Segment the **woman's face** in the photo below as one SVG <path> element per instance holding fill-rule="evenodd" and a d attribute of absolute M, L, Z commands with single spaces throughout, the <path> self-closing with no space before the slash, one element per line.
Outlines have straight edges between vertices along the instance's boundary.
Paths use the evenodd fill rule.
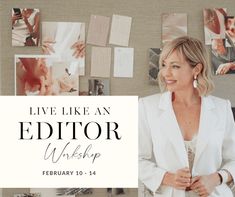
<path fill-rule="evenodd" d="M 212 50 L 213 50 L 217 53 L 221 55 L 225 55 L 226 53 L 226 49 L 225 48 L 223 39 L 212 39 Z"/>
<path fill-rule="evenodd" d="M 184 91 L 193 88 L 193 84 L 194 70 L 189 64 L 182 56 L 182 55 L 175 51 L 170 55 L 163 62 L 163 66 L 161 69 L 161 74 L 166 85 L 167 90 L 172 92 L 179 91 Z"/>
<path fill-rule="evenodd" d="M 235 17 L 231 18 L 230 17 L 227 21 L 227 27 L 229 31 L 229 34 L 233 37 L 235 38 Z"/>

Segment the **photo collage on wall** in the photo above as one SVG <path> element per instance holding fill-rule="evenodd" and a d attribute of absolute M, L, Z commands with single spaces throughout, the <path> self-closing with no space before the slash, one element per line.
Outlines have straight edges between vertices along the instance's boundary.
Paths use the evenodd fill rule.
<path fill-rule="evenodd" d="M 235 16 L 229 16 L 227 13 L 227 9 L 223 8 L 208 8 L 203 10 L 204 28 L 205 44 L 210 46 L 210 53 L 212 69 L 213 74 L 218 75 L 231 74 L 235 74 Z M 172 13 L 168 14 L 162 14 L 162 47 L 168 42 L 178 37 L 187 35 L 187 14 L 183 13 Z M 150 48 L 148 52 L 149 64 L 149 83 L 152 85 L 156 85 L 158 80 L 157 79 L 159 68 L 158 64 L 160 53 L 161 48 Z"/>
<path fill-rule="evenodd" d="M 117 15 L 113 14 L 112 18 L 105 16 L 91 15 L 88 28 L 87 42 L 85 39 L 85 22 L 52 22 L 46 21 L 40 22 L 40 10 L 35 8 L 14 8 L 11 10 L 12 24 L 12 46 L 16 47 L 41 47 L 43 55 L 36 54 L 24 55 L 16 55 L 15 60 L 15 91 L 16 95 L 106 95 L 110 95 L 110 77 L 127 78 L 133 78 L 134 52 L 134 48 L 128 48 L 132 21 L 132 17 Z M 85 71 L 85 50 L 86 44 L 92 45 L 91 50 L 91 66 L 89 78 L 87 82 L 89 86 L 85 91 L 79 89 L 79 78 L 86 75 Z M 99 93 L 93 89 L 92 85 L 96 80 L 105 86 L 102 94 L 99 87 Z M 112 49 L 114 52 L 114 60 L 113 69 L 111 64 L 112 54 Z M 119 47 L 107 47 L 107 44 L 112 45 L 116 45 Z M 41 33 L 42 37 L 40 39 L 40 24 L 41 26 Z M 109 73 L 113 70 L 113 76 Z"/>

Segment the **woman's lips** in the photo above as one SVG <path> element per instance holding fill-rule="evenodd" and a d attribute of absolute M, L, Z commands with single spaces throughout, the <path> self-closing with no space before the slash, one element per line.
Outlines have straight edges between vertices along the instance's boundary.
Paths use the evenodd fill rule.
<path fill-rule="evenodd" d="M 172 84 L 176 82 L 176 80 L 165 80 L 165 83 L 168 84 Z"/>

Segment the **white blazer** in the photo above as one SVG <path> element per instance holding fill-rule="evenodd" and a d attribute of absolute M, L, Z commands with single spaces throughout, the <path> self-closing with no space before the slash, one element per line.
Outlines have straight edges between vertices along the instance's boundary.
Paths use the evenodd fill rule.
<path fill-rule="evenodd" d="M 157 94 L 139 99 L 139 180 L 151 191 L 152 191 L 155 197 L 185 197 L 185 191 L 166 186 L 162 186 L 161 183 L 164 175 L 167 171 L 174 173 L 179 169 L 189 166 L 188 160 L 183 138 L 173 110 L 170 91 L 162 94 Z M 202 97 L 199 129 L 197 139 L 196 150 L 192 172 L 192 176 L 203 175 L 207 175 L 215 172 L 221 169 L 227 169 L 230 173 L 235 181 L 235 126 L 231 109 L 231 105 L 229 101 L 212 96 L 208 96 L 206 97 Z M 234 197 L 230 189 L 225 183 L 221 185 L 216 187 L 215 191 L 209 197 Z"/>

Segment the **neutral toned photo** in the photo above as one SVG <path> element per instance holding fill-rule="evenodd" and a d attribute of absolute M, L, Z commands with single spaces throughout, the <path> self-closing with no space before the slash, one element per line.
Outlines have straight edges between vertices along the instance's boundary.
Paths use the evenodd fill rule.
<path fill-rule="evenodd" d="M 79 75 L 84 75 L 85 73 L 85 23 L 63 22 L 42 22 L 42 45 L 43 53 L 47 55 L 51 55 L 55 56 L 61 61 L 66 62 L 70 62 L 77 65 L 79 68 Z"/>
<path fill-rule="evenodd" d="M 38 95 L 78 95 L 79 91 L 79 84 L 78 65 L 73 63 L 69 64 L 64 62 L 60 62 L 58 59 L 47 56 L 32 56 L 24 57 L 26 56 L 17 56 L 15 59 L 16 79 L 15 84 L 16 91 L 16 95 L 25 95 L 29 96 Z"/>
<path fill-rule="evenodd" d="M 25 8 L 24 9 L 20 8 L 13 8 L 12 11 L 11 15 L 12 31 L 12 46 L 39 46 L 40 40 L 40 20 L 39 9 Z"/>

